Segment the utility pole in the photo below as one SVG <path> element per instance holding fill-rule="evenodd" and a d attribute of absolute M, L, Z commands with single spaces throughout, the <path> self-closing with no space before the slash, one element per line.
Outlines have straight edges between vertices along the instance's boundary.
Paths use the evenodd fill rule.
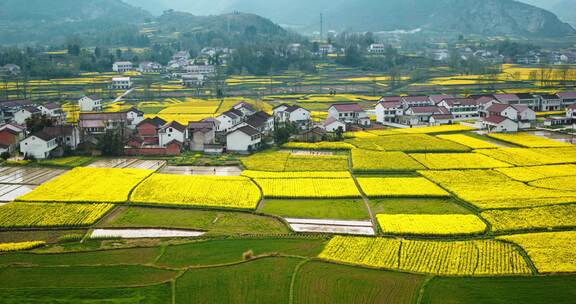
<path fill-rule="evenodd" d="M 321 12 L 320 17 L 320 43 L 324 42 L 323 41 L 323 32 L 324 28 L 323 28 L 324 26 L 323 15 Z"/>

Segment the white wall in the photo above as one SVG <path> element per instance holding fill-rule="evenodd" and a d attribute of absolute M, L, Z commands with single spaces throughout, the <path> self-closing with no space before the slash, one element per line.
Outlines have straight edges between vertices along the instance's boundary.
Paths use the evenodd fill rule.
<path fill-rule="evenodd" d="M 55 149 L 57 146 L 55 139 L 51 140 L 47 142 L 35 136 L 31 136 L 27 138 L 20 143 L 20 151 L 25 155 L 30 155 L 37 159 L 44 159 L 48 157 L 51 150 Z"/>
<path fill-rule="evenodd" d="M 244 133 L 239 131 L 240 132 L 235 132 L 228 134 L 227 139 L 227 149 L 230 151 L 248 152 L 249 150 L 248 146 L 257 144 L 261 142 L 261 137 L 257 140 L 253 141 L 250 136 Z"/>

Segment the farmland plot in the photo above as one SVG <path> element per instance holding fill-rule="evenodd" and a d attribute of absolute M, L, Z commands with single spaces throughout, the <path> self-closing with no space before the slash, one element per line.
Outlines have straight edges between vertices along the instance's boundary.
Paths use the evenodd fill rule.
<path fill-rule="evenodd" d="M 357 138 L 346 140 L 346 142 L 362 149 L 384 151 L 396 151 L 420 153 L 421 152 L 466 152 L 470 151 L 470 148 L 451 141 L 444 140 L 425 134 L 407 134 L 403 135 L 394 135 L 365 138 Z"/>
<path fill-rule="evenodd" d="M 196 206 L 230 208 L 247 209 L 255 209 L 261 197 L 258 187 L 250 180 L 244 177 L 191 176 L 158 174 L 154 174 L 135 189 L 131 197 L 131 201 L 139 203 L 160 205 Z"/>
<path fill-rule="evenodd" d="M 48 181 L 66 172 L 66 170 L 43 168 L 32 168 L 10 167 L 0 167 L 0 184 L 12 184 L 39 185 Z"/>
<path fill-rule="evenodd" d="M 449 242 L 406 240 L 382 238 L 348 237 L 336 236 L 328 243 L 319 257 L 330 261 L 410 272 L 431 274 L 446 275 L 480 276 L 497 275 L 530 274 L 530 269 L 524 259 L 514 247 L 508 244 L 491 240 L 453 241 Z"/>
<path fill-rule="evenodd" d="M 402 152 L 384 152 L 367 150 L 357 149 L 352 149 L 352 158 L 353 170 L 356 172 L 393 172 L 414 171 L 424 169 L 422 165 L 407 155 Z"/>
<path fill-rule="evenodd" d="M 462 134 L 450 134 L 448 135 L 437 135 L 437 137 L 446 140 L 452 141 L 465 146 L 469 147 L 473 149 L 490 149 L 499 148 L 499 146 L 490 142 L 479 139 L 469 136 Z"/>
<path fill-rule="evenodd" d="M 127 202 L 129 194 L 136 185 L 153 173 L 151 170 L 129 169 L 87 168 L 76 168 L 53 180 L 38 187 L 31 192 L 17 199 L 21 201 L 46 202 L 87 202 L 92 203 L 96 202 L 115 203 Z"/>
<path fill-rule="evenodd" d="M 514 179 L 519 181 L 528 182 L 554 177 L 572 176 L 576 176 L 576 165 L 570 164 L 566 165 L 557 165 L 543 166 L 525 167 L 503 168 L 499 168 L 495 170 L 506 175 Z"/>
<path fill-rule="evenodd" d="M 475 215 L 447 214 L 426 215 L 412 214 L 378 214 L 377 219 L 380 226 L 385 234 L 423 235 L 452 235 L 481 234 L 487 230 L 486 224 Z"/>
<path fill-rule="evenodd" d="M 420 177 L 410 177 L 406 178 L 358 178 L 358 182 L 366 195 L 370 197 L 440 197 L 449 196 L 449 193 L 428 180 Z"/>
<path fill-rule="evenodd" d="M 370 221 L 351 221 L 337 220 L 315 219 L 307 219 L 285 218 L 292 229 L 296 232 L 298 232 L 332 233 L 358 235 L 375 235 L 374 230 Z"/>
<path fill-rule="evenodd" d="M 546 165 L 567 164 L 576 163 L 576 147 L 570 147 L 568 148 L 513 148 L 487 149 L 477 150 L 476 152 L 489 156 L 498 160 L 518 166 L 537 166 Z"/>
<path fill-rule="evenodd" d="M 560 142 L 548 139 L 543 137 L 527 134 L 526 133 L 508 134 L 492 133 L 487 136 L 503 141 L 515 144 L 521 146 L 529 148 L 537 148 L 560 147 L 570 147 L 573 145 L 566 143 Z"/>
<path fill-rule="evenodd" d="M 576 248 L 576 232 L 571 231 L 567 232 L 559 232 L 541 233 L 514 235 L 501 237 L 499 238 L 513 242 L 524 248 L 534 263 L 539 272 L 544 273 L 576 272 L 576 254 L 574 249 Z"/>
<path fill-rule="evenodd" d="M 560 205 L 558 206 L 550 206 L 522 209 L 500 210 L 490 210 L 481 213 L 481 216 L 490 222 L 494 232 L 501 232 L 523 230 L 531 230 L 535 229 L 540 230 L 556 228 L 576 227 L 576 205 Z"/>
<path fill-rule="evenodd" d="M 36 186 L 26 185 L 8 185 L 0 184 L 0 202 L 10 202 L 21 196 L 22 196 L 32 191 L 36 188 Z"/>
<path fill-rule="evenodd" d="M 434 153 L 432 154 L 411 154 L 410 156 L 430 169 L 437 170 L 466 169 L 487 169 L 494 168 L 511 167 L 511 165 L 497 160 L 481 154 L 471 153 L 462 153 L 440 154 Z"/>
<path fill-rule="evenodd" d="M 0 227 L 7 228 L 50 227 L 76 227 L 92 225 L 115 206 L 111 204 L 69 204 L 47 203 L 25 203 L 15 202 L 0 207 Z"/>
<path fill-rule="evenodd" d="M 255 182 L 261 187 L 266 198 L 359 198 L 360 194 L 354 182 L 351 178 L 345 179 L 330 179 L 308 178 L 297 178 L 293 179 L 255 179 Z"/>

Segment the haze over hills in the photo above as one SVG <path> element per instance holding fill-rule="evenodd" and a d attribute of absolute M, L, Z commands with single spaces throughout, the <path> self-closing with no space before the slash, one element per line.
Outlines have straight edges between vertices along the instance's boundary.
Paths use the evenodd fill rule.
<path fill-rule="evenodd" d="M 174 12 L 156 17 L 146 10 L 131 5 L 120 0 L 26 0 L 25 2 L 17 0 L 0 0 L 0 43 L 13 44 L 28 44 L 37 43 L 46 45 L 62 43 L 66 39 L 72 36 L 76 36 L 88 43 L 96 41 L 100 44 L 115 44 L 125 42 L 133 45 L 139 37 L 138 27 L 142 22 L 156 20 L 158 27 L 168 33 L 175 31 L 183 33 L 190 32 L 209 31 L 218 36 L 226 38 L 227 34 L 244 33 L 247 28 L 261 36 L 263 35 L 283 37 L 287 32 L 282 28 L 269 20 L 253 14 L 229 14 L 213 16 L 196 16 L 189 13 Z"/>
<path fill-rule="evenodd" d="M 512 0 L 439 0 L 435 1 L 423 0 L 317 0 L 313 1 L 295 0 L 280 0 L 276 1 L 258 0 L 196 0 L 192 2 L 183 0 L 125 0 L 133 4 L 152 9 L 154 13 L 167 8 L 187 11 L 198 15 L 228 12 L 236 10 L 258 14 L 286 26 L 293 26 L 305 32 L 319 29 L 319 14 L 324 13 L 326 29 L 361 31 L 372 31 L 409 30 L 420 28 L 427 30 L 444 32 L 449 31 L 489 35 L 556 36 L 574 34 L 574 29 L 561 21 L 553 14 L 545 10 Z M 573 6 L 575 0 L 552 0 L 556 6 Z M 540 5 L 544 5 L 544 0 L 524 0 Z"/>

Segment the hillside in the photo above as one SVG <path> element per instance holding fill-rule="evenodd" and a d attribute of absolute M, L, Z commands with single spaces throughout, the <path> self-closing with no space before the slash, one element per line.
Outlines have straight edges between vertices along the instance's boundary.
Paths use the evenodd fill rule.
<path fill-rule="evenodd" d="M 50 1 L 40 0 L 28 0 L 24 1 L 12 0 L 2 0 L 0 4 L 0 43 L 34 43 L 47 44 L 61 42 L 69 35 L 95 35 L 106 29 L 122 30 L 134 24 L 152 16 L 144 10 L 133 7 L 119 0 L 54 0 Z"/>
<path fill-rule="evenodd" d="M 296 25 L 305 30 L 319 30 L 319 15 L 321 11 L 325 16 L 326 24 L 328 29 L 359 31 L 373 31 L 410 30 L 418 28 L 433 31 L 452 31 L 472 34 L 493 35 L 544 36 L 562 36 L 574 34 L 575 30 L 567 24 L 559 20 L 557 16 L 550 12 L 530 5 L 510 0 L 439 0 L 435 1 L 421 0 L 361 0 L 352 2 L 343 0 L 320 0 L 312 2 L 301 0 L 282 0 L 273 2 L 262 0 L 238 0 L 228 8 L 259 14 L 270 18 L 276 22 L 289 25 Z"/>

